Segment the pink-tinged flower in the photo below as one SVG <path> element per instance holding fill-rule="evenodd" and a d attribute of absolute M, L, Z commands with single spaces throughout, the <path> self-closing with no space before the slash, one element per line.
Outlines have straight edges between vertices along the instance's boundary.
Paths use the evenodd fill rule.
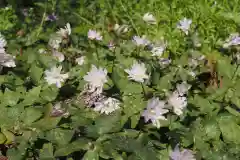
<path fill-rule="evenodd" d="M 177 26 L 177 28 L 181 30 L 187 35 L 188 35 L 189 31 L 192 21 L 191 19 L 183 18 L 184 19 L 180 20 Z"/>
<path fill-rule="evenodd" d="M 141 36 L 143 37 L 137 36 L 133 36 L 133 42 L 138 46 L 145 46 L 149 44 L 150 43 L 149 40 L 147 40 L 145 35 Z"/>
<path fill-rule="evenodd" d="M 91 40 L 96 40 L 101 41 L 102 39 L 102 37 L 100 33 L 95 30 L 89 30 L 88 33 L 88 38 Z"/>
<path fill-rule="evenodd" d="M 155 127 L 156 126 L 158 129 L 160 126 L 160 121 L 158 120 L 166 120 L 165 116 L 164 115 L 164 114 L 169 112 L 169 110 L 165 108 L 166 106 L 164 101 L 160 101 L 159 98 L 152 98 L 152 99 L 148 101 L 147 108 L 143 111 L 142 115 L 144 118 L 145 122 L 151 121 Z"/>
<path fill-rule="evenodd" d="M 223 48 L 227 48 L 232 46 L 236 46 L 240 44 L 240 37 L 238 33 L 232 33 L 234 34 L 230 34 L 229 38 L 227 39 L 223 45 Z"/>
<path fill-rule="evenodd" d="M 139 63 L 135 62 L 130 69 L 126 69 L 124 70 L 127 74 L 128 72 L 128 78 L 137 82 L 139 82 L 143 83 L 144 81 L 144 79 L 148 79 L 149 77 L 150 76 L 146 74 L 146 68 L 144 63 Z"/>
<path fill-rule="evenodd" d="M 182 149 L 184 150 L 180 151 L 178 145 L 177 145 L 174 150 L 170 153 L 170 156 L 171 160 L 196 160 L 192 151 L 187 149 Z"/>

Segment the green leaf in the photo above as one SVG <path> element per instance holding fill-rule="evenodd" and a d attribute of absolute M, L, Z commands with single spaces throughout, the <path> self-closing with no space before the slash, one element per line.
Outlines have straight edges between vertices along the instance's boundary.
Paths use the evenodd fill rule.
<path fill-rule="evenodd" d="M 55 128 L 61 119 L 61 117 L 46 117 L 42 119 L 41 119 L 38 121 L 33 123 L 32 126 L 33 127 L 38 128 L 42 130 L 49 130 Z"/>
<path fill-rule="evenodd" d="M 125 96 L 123 97 L 124 105 L 124 113 L 130 117 L 130 116 L 140 113 L 146 106 L 146 102 L 143 101 L 142 95 L 136 95 L 132 96 Z"/>
<path fill-rule="evenodd" d="M 58 94 L 58 88 L 54 86 L 54 87 L 49 86 L 48 88 L 42 90 L 40 94 L 41 99 L 47 102 L 51 102 L 51 101 L 55 100 Z"/>
<path fill-rule="evenodd" d="M 46 143 L 42 146 L 44 147 L 40 150 L 40 157 L 39 155 L 40 159 L 45 160 L 55 160 L 53 153 L 53 147 L 51 143 Z"/>
<path fill-rule="evenodd" d="M 31 65 L 31 69 L 30 67 L 29 72 L 30 76 L 35 84 L 39 84 L 37 83 L 39 82 L 41 78 L 43 73 L 43 69 L 39 67 L 34 63 Z"/>
<path fill-rule="evenodd" d="M 229 114 L 221 114 L 220 116 L 219 114 L 218 120 L 217 118 L 219 125 L 220 129 L 222 133 L 224 140 L 225 141 L 237 144 L 240 144 L 240 138 L 239 140 L 240 131 L 240 127 L 236 122 L 234 116 L 233 116 Z"/>
<path fill-rule="evenodd" d="M 123 91 L 125 95 L 138 94 L 143 92 L 142 85 L 138 83 L 129 82 L 125 87 L 125 89 L 120 91 Z"/>
<path fill-rule="evenodd" d="M 161 77 L 157 85 L 157 89 L 160 90 L 167 90 L 171 88 L 172 87 L 171 82 L 174 78 L 175 73 L 170 73 L 166 75 L 162 77 Z"/>
<path fill-rule="evenodd" d="M 108 133 L 119 131 L 122 127 L 121 120 L 120 122 L 121 116 L 119 112 L 115 112 L 115 113 L 108 115 L 102 115 L 96 118 L 95 123 L 94 125 L 89 125 L 87 128 L 87 130 L 88 136 L 92 136 L 95 137 L 99 135 L 102 135 Z"/>
<path fill-rule="evenodd" d="M 56 129 L 51 130 L 47 133 L 46 138 L 47 140 L 51 141 L 51 142 L 56 144 L 60 146 L 67 145 L 69 143 L 73 136 L 74 132 L 73 130 L 65 130 L 60 128 L 56 128 Z"/>
<path fill-rule="evenodd" d="M 124 72 L 118 68 L 116 67 L 114 67 L 112 73 L 112 80 L 113 82 L 120 91 L 123 92 L 124 88 L 125 89 L 129 82 L 124 75 Z"/>
<path fill-rule="evenodd" d="M 20 93 L 12 91 L 8 89 L 6 89 L 3 96 L 1 100 L 2 105 L 5 106 L 13 106 L 17 104 L 21 95 L 20 94 Z"/>
<path fill-rule="evenodd" d="M 34 102 L 36 102 L 38 100 L 41 89 L 41 86 L 37 86 L 39 87 L 36 87 L 32 89 L 27 93 L 23 102 L 22 101 L 22 105 L 26 106 L 34 104 Z"/>
<path fill-rule="evenodd" d="M 189 101 L 191 102 L 189 103 L 191 103 L 197 107 L 202 113 L 210 114 L 211 115 L 215 113 L 214 111 L 213 113 L 214 108 L 215 110 L 216 108 L 217 107 L 215 103 L 210 103 L 210 101 L 198 95 L 195 95 L 193 99 Z"/>
<path fill-rule="evenodd" d="M 7 140 L 5 135 L 2 133 L 0 133 L 0 144 L 2 144 Z"/>
<path fill-rule="evenodd" d="M 78 140 L 74 141 L 71 143 L 65 146 L 62 146 L 58 148 L 57 149 L 54 154 L 57 157 L 62 156 L 66 156 L 76 151 L 84 150 L 88 150 L 90 145 L 91 145 L 91 140 L 84 138 L 79 138 Z"/>
<path fill-rule="evenodd" d="M 23 122 L 28 125 L 29 125 L 38 119 L 42 116 L 42 112 L 41 111 L 37 109 L 32 107 L 29 107 L 25 109 Z"/>
<path fill-rule="evenodd" d="M 206 119 L 203 125 L 204 125 L 204 128 L 206 136 L 209 140 L 214 139 L 219 140 L 221 132 L 220 133 L 220 129 L 216 120 L 212 119 Z"/>
<path fill-rule="evenodd" d="M 99 156 L 97 151 L 95 150 L 88 150 L 85 154 L 83 158 L 83 160 L 99 160 Z"/>

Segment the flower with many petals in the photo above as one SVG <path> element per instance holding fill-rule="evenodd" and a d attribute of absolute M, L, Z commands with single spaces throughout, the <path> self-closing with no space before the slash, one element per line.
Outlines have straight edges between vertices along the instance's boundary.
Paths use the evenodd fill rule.
<path fill-rule="evenodd" d="M 65 27 L 64 28 L 60 28 L 59 32 L 58 30 L 57 33 L 57 35 L 58 33 L 61 37 L 66 38 L 71 34 L 71 28 L 70 23 L 67 23 Z"/>
<path fill-rule="evenodd" d="M 157 22 L 156 23 L 156 18 L 151 14 L 150 13 L 146 13 L 145 15 L 144 13 L 143 19 L 146 23 L 151 24 L 156 24 Z"/>
<path fill-rule="evenodd" d="M 88 71 L 87 73 L 88 74 L 83 77 L 86 82 L 90 85 L 92 89 L 100 88 L 100 92 L 102 89 L 105 82 L 106 84 L 107 80 L 107 70 L 103 68 L 100 67 L 99 69 L 94 65 L 93 64 L 91 69 L 89 73 Z"/>
<path fill-rule="evenodd" d="M 149 44 L 149 40 L 146 39 L 146 36 L 143 35 L 142 37 L 138 36 L 133 36 L 133 42 L 138 46 L 145 46 Z"/>
<path fill-rule="evenodd" d="M 176 146 L 174 150 L 170 153 L 170 156 L 171 160 L 196 160 L 192 151 L 187 149 L 183 149 L 181 152 L 178 146 Z"/>
<path fill-rule="evenodd" d="M 94 106 L 94 111 L 98 111 L 98 112 L 107 114 L 107 115 L 111 113 L 120 108 L 120 104 L 119 100 L 118 100 L 114 98 L 108 97 L 109 98 L 104 98 L 103 100 L 95 102 L 94 104 L 95 108 Z"/>
<path fill-rule="evenodd" d="M 183 113 L 183 109 L 186 108 L 187 104 L 187 98 L 184 96 L 178 93 L 178 91 L 174 91 L 168 98 L 168 104 L 173 107 L 173 112 L 178 115 L 181 115 Z"/>
<path fill-rule="evenodd" d="M 100 33 L 95 30 L 89 30 L 88 33 L 88 38 L 91 40 L 96 40 L 101 41 L 103 37 L 102 37 Z"/>
<path fill-rule="evenodd" d="M 185 95 L 191 87 L 192 86 L 186 83 L 188 82 L 183 81 L 185 82 L 180 83 L 182 84 L 177 84 L 176 89 L 177 87 L 177 91 L 181 97 L 182 96 Z"/>
<path fill-rule="evenodd" d="M 233 33 L 231 34 L 230 34 L 229 38 L 225 40 L 225 43 L 223 44 L 223 48 L 227 48 L 232 46 L 236 46 L 240 44 L 240 37 L 238 33 Z"/>
<path fill-rule="evenodd" d="M 187 35 L 188 35 L 189 31 L 192 21 L 191 19 L 183 18 L 184 19 L 180 20 L 177 26 L 177 28 L 181 30 Z"/>
<path fill-rule="evenodd" d="M 127 69 L 123 70 L 127 73 L 128 73 L 128 77 L 132 80 L 134 80 L 134 81 L 143 83 L 144 81 L 144 79 L 148 79 L 149 77 L 146 73 L 146 68 L 144 63 L 139 63 L 135 62 L 132 66 L 131 69 Z"/>
<path fill-rule="evenodd" d="M 153 99 L 149 100 L 146 108 L 143 112 L 142 114 L 143 118 L 144 116 L 145 122 L 151 121 L 155 127 L 156 126 L 158 128 L 160 127 L 160 123 L 159 120 L 166 120 L 165 116 L 164 115 L 164 114 L 169 112 L 168 109 L 165 108 L 166 106 L 164 101 L 160 101 L 159 98 L 151 98 Z"/>
<path fill-rule="evenodd" d="M 62 86 L 62 82 L 63 82 L 69 77 L 68 73 L 65 74 L 61 74 L 62 66 L 56 67 L 57 66 L 53 67 L 49 70 L 47 70 L 43 73 L 45 73 L 45 78 L 44 78 L 47 82 L 49 85 L 54 84 L 59 88 Z"/>

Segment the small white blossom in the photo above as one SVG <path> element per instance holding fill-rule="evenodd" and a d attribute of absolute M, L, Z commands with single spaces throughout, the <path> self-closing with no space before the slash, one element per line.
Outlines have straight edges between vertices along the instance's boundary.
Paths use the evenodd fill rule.
<path fill-rule="evenodd" d="M 191 87 L 191 85 L 187 84 L 185 81 L 180 84 L 177 84 L 176 89 L 177 87 L 177 92 L 178 92 L 180 96 L 182 96 L 188 92 L 188 91 Z"/>
<path fill-rule="evenodd" d="M 223 44 L 223 48 L 227 48 L 232 46 L 236 46 L 240 44 L 240 37 L 238 33 L 233 33 L 231 34 L 230 34 L 229 38 L 225 40 L 225 43 Z"/>
<path fill-rule="evenodd" d="M 183 18 L 184 19 L 180 20 L 177 26 L 177 28 L 181 30 L 182 30 L 187 36 L 190 28 L 190 24 L 191 26 L 192 20 L 191 19 Z"/>
<path fill-rule="evenodd" d="M 170 153 L 170 156 L 171 160 L 196 160 L 192 151 L 187 149 L 182 149 L 184 150 L 180 151 L 178 146 L 176 146 L 174 150 L 172 150 L 174 151 Z"/>
<path fill-rule="evenodd" d="M 137 36 L 133 36 L 133 42 L 138 46 L 145 46 L 149 44 L 149 40 L 147 40 L 145 35 L 141 36 L 143 37 Z"/>
<path fill-rule="evenodd" d="M 88 33 L 88 38 L 91 40 L 96 40 L 101 41 L 102 39 L 102 37 L 100 33 L 95 30 L 89 30 Z"/>
<path fill-rule="evenodd" d="M 59 32 L 58 30 L 57 33 L 57 35 L 58 33 L 61 37 L 66 38 L 71 34 L 71 27 L 69 23 L 67 23 L 65 27 L 66 28 L 60 28 Z"/>
<path fill-rule="evenodd" d="M 153 47 L 152 51 L 151 49 L 152 55 L 153 56 L 161 57 L 166 48 L 166 46 L 161 46 L 157 47 Z"/>
<path fill-rule="evenodd" d="M 183 109 L 187 106 L 187 98 L 185 96 L 181 96 L 177 91 L 174 91 L 168 98 L 168 104 L 173 107 L 173 110 L 175 114 L 180 115 L 183 113 Z"/>
<path fill-rule="evenodd" d="M 81 56 L 81 57 L 76 58 L 75 62 L 79 65 L 83 65 L 85 61 L 85 56 Z"/>
<path fill-rule="evenodd" d="M 89 73 L 88 71 L 87 73 L 88 74 L 83 77 L 85 81 L 89 83 L 89 84 L 93 89 L 98 88 L 100 88 L 101 91 L 105 82 L 106 84 L 107 80 L 107 70 L 100 67 L 99 69 L 94 65 L 92 65 L 92 67 Z"/>
<path fill-rule="evenodd" d="M 145 121 L 146 122 L 151 121 L 155 127 L 156 126 L 158 128 L 160 127 L 160 123 L 159 120 L 166 120 L 165 116 L 164 115 L 164 114 L 169 112 L 168 109 L 165 108 L 166 106 L 164 101 L 160 101 L 159 98 L 152 98 L 152 99 L 148 101 L 147 108 L 143 111 L 142 116 L 144 117 Z"/>
<path fill-rule="evenodd" d="M 2 36 L 0 32 L 0 66 L 9 67 L 16 67 L 15 60 L 14 62 L 15 57 L 11 55 L 6 53 L 5 50 L 4 46 L 5 48 L 7 44 L 7 42 L 3 36 Z"/>
<path fill-rule="evenodd" d="M 54 49 L 52 54 L 54 58 L 55 57 L 59 62 L 63 62 L 65 58 L 64 54 L 62 54 L 62 53 L 55 50 Z"/>
<path fill-rule="evenodd" d="M 63 82 L 69 77 L 68 73 L 65 74 L 61 74 L 62 66 L 56 67 L 57 66 L 53 67 L 49 70 L 47 70 L 43 73 L 45 73 L 45 78 L 44 78 L 47 82 L 49 85 L 54 84 L 59 88 L 62 86 L 62 82 Z"/>
<path fill-rule="evenodd" d="M 117 35 L 123 34 L 128 32 L 129 30 L 129 29 L 128 25 L 123 25 L 115 24 L 113 29 Z"/>
<path fill-rule="evenodd" d="M 156 19 L 152 14 L 148 13 L 146 13 L 145 15 L 144 13 L 143 20 L 149 24 L 156 24 Z"/>
<path fill-rule="evenodd" d="M 111 113 L 120 108 L 120 104 L 119 100 L 118 100 L 114 98 L 109 97 L 107 98 L 106 98 L 100 101 L 94 103 L 94 111 L 98 111 L 98 112 L 107 114 L 107 115 Z"/>
<path fill-rule="evenodd" d="M 58 49 L 59 48 L 62 41 L 62 38 L 60 36 L 56 35 L 52 35 L 49 40 L 48 45 L 54 49 Z"/>
<path fill-rule="evenodd" d="M 139 63 L 135 62 L 130 69 L 126 69 L 124 70 L 127 74 L 128 72 L 128 76 L 131 80 L 135 80 L 134 81 L 143 83 L 144 81 L 144 79 L 148 79 L 149 77 L 146 73 L 146 68 L 144 63 Z"/>
<path fill-rule="evenodd" d="M 0 48 L 4 48 L 5 47 L 7 43 L 5 39 L 1 34 L 0 32 Z"/>

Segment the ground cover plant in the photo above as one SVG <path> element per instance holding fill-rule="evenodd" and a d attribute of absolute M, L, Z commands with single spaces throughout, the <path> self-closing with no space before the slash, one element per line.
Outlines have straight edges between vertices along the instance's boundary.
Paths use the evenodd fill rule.
<path fill-rule="evenodd" d="M 240 2 L 236 0 L 229 1 L 223 0 L 138 0 L 134 1 L 122 0 L 67 1 L 63 0 L 29 1 L 13 1 L 9 0 L 1 4 L 0 13 L 0 142 L 1 158 L 13 160 L 49 160 L 53 159 L 64 160 L 99 160 L 104 159 L 127 160 L 240 160 L 240 82 L 240 72 L 239 67 L 240 61 L 239 44 Z"/>

